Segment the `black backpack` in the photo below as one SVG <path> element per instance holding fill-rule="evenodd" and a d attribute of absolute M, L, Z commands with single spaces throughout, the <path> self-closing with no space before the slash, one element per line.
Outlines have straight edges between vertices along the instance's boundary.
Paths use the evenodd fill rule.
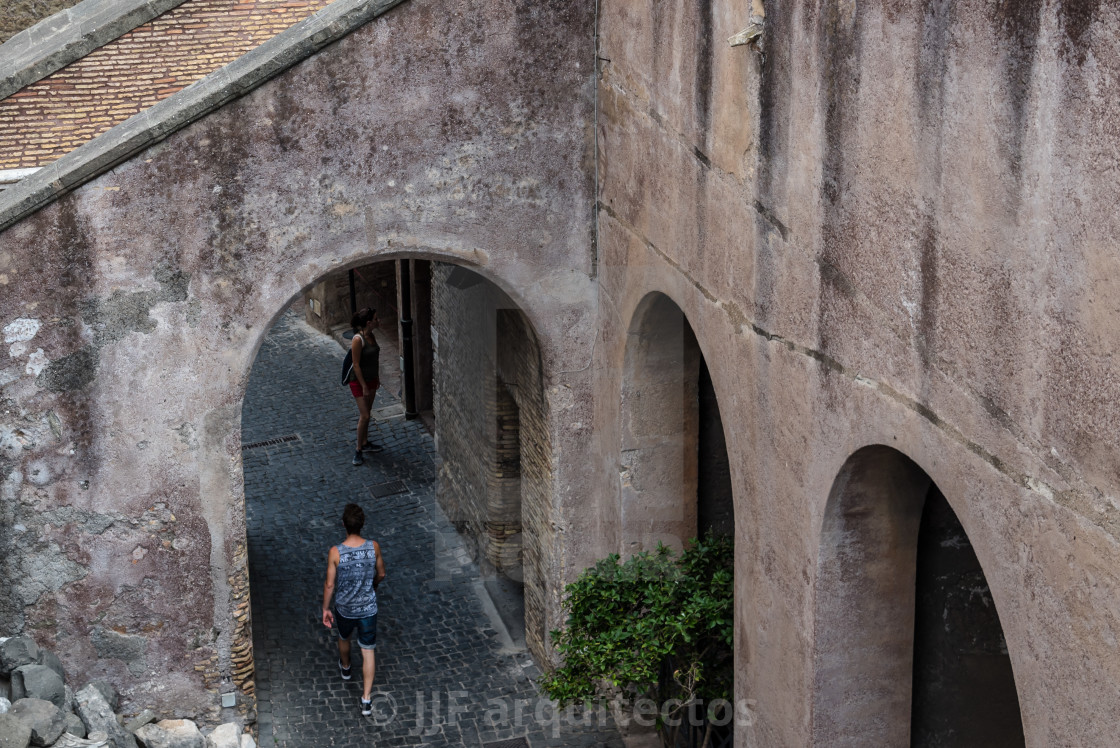
<path fill-rule="evenodd" d="M 352 350 L 348 350 L 343 360 L 342 369 L 341 385 L 346 386 L 351 380 L 353 365 Z"/>

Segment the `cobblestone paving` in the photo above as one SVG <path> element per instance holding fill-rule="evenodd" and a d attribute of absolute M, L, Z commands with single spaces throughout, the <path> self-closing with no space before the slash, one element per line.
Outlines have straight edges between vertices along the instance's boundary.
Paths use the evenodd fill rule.
<path fill-rule="evenodd" d="M 383 453 L 368 455 L 360 468 L 351 465 L 357 411 L 347 388 L 338 385 L 343 349 L 289 312 L 280 319 L 262 345 L 251 374 L 242 414 L 242 432 L 260 741 L 262 747 L 317 748 L 321 746 L 479 746 L 523 736 L 529 746 L 622 746 L 622 742 L 602 711 L 575 719 L 572 714 L 558 714 L 537 693 L 531 678 L 539 674 L 527 652 L 502 637 L 485 614 L 479 596 L 479 572 L 435 501 L 436 458 L 432 439 L 418 422 L 391 417 L 371 423 L 370 440 L 385 446 Z M 327 549 L 344 538 L 340 511 L 351 500 L 363 505 L 368 520 L 363 535 L 381 542 L 388 573 L 379 595 L 377 670 L 374 688 L 375 713 L 369 718 L 359 715 L 360 663 L 349 683 L 339 679 L 336 647 L 319 620 Z M 396 400 L 381 390 L 373 407 L 393 409 Z M 259 446 L 253 444 L 293 436 L 297 438 Z"/>

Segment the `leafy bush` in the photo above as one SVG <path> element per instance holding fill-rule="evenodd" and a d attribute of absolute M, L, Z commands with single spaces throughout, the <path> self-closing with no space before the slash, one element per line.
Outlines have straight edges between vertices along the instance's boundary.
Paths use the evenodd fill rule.
<path fill-rule="evenodd" d="M 613 698 L 654 697 L 661 701 L 674 697 L 686 703 L 696 698 L 709 702 L 733 697 L 733 541 L 726 537 L 708 536 L 691 542 L 679 556 L 660 544 L 656 551 L 640 553 L 622 563 L 616 553 L 600 561 L 566 588 L 565 608 L 569 615 L 566 629 L 552 633 L 564 664 L 542 678 L 542 691 L 562 705 Z"/>

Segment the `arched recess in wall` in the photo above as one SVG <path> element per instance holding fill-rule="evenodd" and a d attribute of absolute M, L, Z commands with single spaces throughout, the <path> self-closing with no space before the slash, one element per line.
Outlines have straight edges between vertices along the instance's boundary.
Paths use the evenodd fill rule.
<path fill-rule="evenodd" d="M 708 531 L 731 536 L 734 532 L 732 487 L 723 427 L 712 379 L 692 328 L 679 306 L 663 293 L 649 293 L 637 306 L 628 329 L 622 376 L 621 406 L 620 481 L 622 554 L 654 549 L 659 542 L 678 549 L 686 540 Z"/>
<path fill-rule="evenodd" d="M 848 459 L 834 481 L 825 512 L 820 544 L 815 605 L 813 744 L 821 746 L 930 746 L 953 745 L 1023 746 L 1024 738 L 1015 683 L 999 618 L 981 566 L 964 530 L 945 497 L 921 468 L 897 450 L 878 445 L 862 448 Z"/>
<path fill-rule="evenodd" d="M 344 348 L 321 336 L 329 364 L 315 393 L 297 397 L 283 390 L 278 372 L 257 365 L 282 326 L 309 325 L 337 338 L 349 323 L 352 279 L 355 304 L 379 309 L 382 374 L 398 368 L 398 349 L 391 343 L 406 316 L 413 321 L 415 344 L 427 347 L 427 366 L 414 366 L 415 378 L 428 379 L 433 423 L 441 473 L 424 477 L 435 482 L 440 509 L 472 545 L 481 566 L 508 591 L 511 584 L 524 599 L 521 619 L 505 621 L 515 641 L 520 636 L 540 662 L 546 659 L 546 569 L 550 568 L 552 484 L 551 453 L 539 338 L 529 316 L 494 281 L 476 272 L 426 256 L 370 257 L 363 264 L 319 278 L 278 310 L 261 337 L 246 391 L 242 395 L 245 492 L 248 521 L 249 588 L 279 573 L 276 539 L 261 540 L 253 503 L 289 501 L 297 512 L 311 511 L 299 526 L 322 537 L 323 548 L 338 540 L 338 512 L 325 515 L 317 505 L 327 497 L 336 504 L 354 499 L 337 480 L 357 470 L 386 470 L 392 445 L 379 455 L 368 455 L 362 468 L 351 466 L 357 409 L 338 379 Z M 295 588 L 321 591 L 323 570 L 304 557 L 292 574 L 307 574 L 301 586 L 286 578 L 283 599 L 263 601 L 253 592 L 254 620 L 273 625 L 299 607 L 289 598 Z M 286 483 L 278 477 L 291 450 L 302 446 L 321 449 L 319 457 L 295 483 L 312 493 L 299 499 L 279 495 Z M 374 404 L 375 418 L 403 419 L 403 404 L 396 401 L 397 385 L 390 380 Z M 327 399 L 340 401 L 337 418 L 319 425 L 311 423 Z M 372 482 L 388 486 L 398 479 L 408 491 L 415 476 L 384 473 Z M 398 500 L 363 488 L 359 499 L 380 505 Z M 402 293 L 402 265 L 406 262 L 411 293 Z M 285 422 L 278 411 L 295 407 L 298 416 Z M 444 537 L 427 535 L 437 556 Z M 249 652 L 243 631 L 233 649 Z M 248 411 L 255 407 L 264 412 L 251 425 Z M 370 441 L 379 442 L 376 423 L 371 426 Z M 517 608 L 507 598 L 502 614 Z M 307 630 L 302 617 L 295 624 Z M 266 443 L 292 437 L 288 442 Z"/>

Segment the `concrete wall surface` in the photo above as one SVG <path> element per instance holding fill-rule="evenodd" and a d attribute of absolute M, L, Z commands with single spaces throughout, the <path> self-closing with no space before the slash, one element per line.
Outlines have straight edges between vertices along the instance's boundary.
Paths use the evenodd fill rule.
<path fill-rule="evenodd" d="M 888 560 L 916 554 L 916 505 L 899 500 L 899 478 L 871 460 L 856 476 L 850 458 L 867 447 L 913 461 L 912 485 L 941 491 L 972 545 L 1003 628 L 1028 745 L 1113 745 L 1120 704 L 1120 374 L 1118 363 L 1120 133 L 1114 123 L 1120 65 L 1120 9 L 1094 0 L 936 1 L 770 0 L 499 2 L 413 0 L 0 234 L 0 325 L 9 357 L 1 370 L 0 631 L 28 630 L 82 671 L 117 681 L 186 715 L 214 709 L 217 679 L 230 675 L 234 616 L 246 593 L 238 416 L 246 376 L 265 329 L 291 299 L 324 275 L 375 260 L 414 257 L 467 265 L 499 287 L 524 315 L 539 347 L 552 476 L 546 503 L 554 523 L 543 550 L 546 630 L 558 624 L 561 585 L 598 557 L 625 549 L 624 482 L 630 480 L 625 418 L 641 418 L 652 437 L 696 433 L 678 421 L 657 432 L 658 402 L 631 379 L 638 314 L 660 293 L 683 312 L 712 381 L 729 459 L 736 523 L 736 695 L 750 710 L 734 737 L 738 746 L 870 745 L 856 715 L 878 720 L 875 682 L 854 705 L 830 670 L 846 642 L 884 643 L 850 623 L 898 610 L 883 595 L 915 595 Z M 906 678 L 911 634 L 892 636 L 878 678 Z M 758 42 L 729 45 L 753 19 L 765 18 Z M 901 528 L 896 535 L 855 539 L 845 528 Z M 902 743 L 909 730 L 892 723 L 877 733 Z"/>
<path fill-rule="evenodd" d="M 819 714 L 834 687 L 814 668 L 826 645 L 815 634 L 843 621 L 813 620 L 817 597 L 832 594 L 819 570 L 825 509 L 841 465 L 862 446 L 884 444 L 914 460 L 947 497 L 977 553 L 1003 625 L 1029 746 L 1114 743 L 1112 716 L 1120 705 L 1120 461 L 1116 403 L 1120 400 L 1117 254 L 1120 133 L 1115 129 L 1120 10 L 1097 2 L 890 2 L 717 0 L 694 3 L 606 0 L 600 4 L 599 171 L 600 335 L 596 415 L 604 543 L 617 551 L 623 538 L 619 483 L 620 395 L 626 388 L 627 329 L 648 293 L 665 293 L 685 312 L 710 370 L 726 434 L 736 505 L 737 696 L 751 704 L 752 724 L 736 731 L 737 745 L 882 745 L 829 731 Z M 733 48 L 727 41 L 764 13 L 761 40 Z"/>
<path fill-rule="evenodd" d="M 57 650 L 73 672 L 118 683 L 128 704 L 151 706 L 163 713 L 215 717 L 221 680 L 233 677 L 234 622 L 247 596 L 239 415 L 246 379 L 265 330 L 290 301 L 327 274 L 377 260 L 413 256 L 466 264 L 508 293 L 530 320 L 539 342 L 549 408 L 570 423 L 578 392 L 587 390 L 594 313 L 590 242 L 593 80 L 592 11 L 581 3 L 418 1 L 405 4 L 0 234 L 0 324 L 5 342 L 0 436 L 3 446 L 0 632 L 28 631 Z M 554 419 L 550 439 L 575 454 L 587 448 Z M 561 469 L 554 479 L 575 482 Z"/>

